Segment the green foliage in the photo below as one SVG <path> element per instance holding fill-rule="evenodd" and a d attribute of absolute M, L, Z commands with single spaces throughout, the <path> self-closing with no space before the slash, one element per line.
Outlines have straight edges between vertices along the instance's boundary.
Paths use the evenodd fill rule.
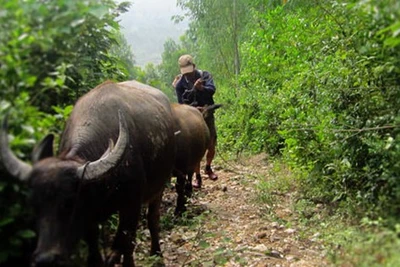
<path fill-rule="evenodd" d="M 186 36 L 182 36 L 179 44 L 172 40 L 173 39 L 168 39 L 164 44 L 164 51 L 162 55 L 162 62 L 160 65 L 156 66 L 152 64 L 148 64 L 137 77 L 137 80 L 150 85 L 159 89 L 163 91 L 169 98 L 173 102 L 177 102 L 175 91 L 172 85 L 172 81 L 174 80 L 175 76 L 179 74 L 180 72 L 178 64 L 178 60 L 181 55 L 189 53 L 192 51 L 193 44 L 188 40 Z"/>
<path fill-rule="evenodd" d="M 170 38 L 164 44 L 164 51 L 162 55 L 162 62 L 159 66 L 160 77 L 163 84 L 164 90 L 173 102 L 177 102 L 176 93 L 175 95 L 175 90 L 172 85 L 172 82 L 176 75 L 180 73 L 178 62 L 179 57 L 184 54 L 187 53 L 183 47 L 185 45 L 178 44 Z M 180 39 L 183 41 L 185 38 Z"/>
<path fill-rule="evenodd" d="M 0 29 L 2 33 L 0 37 L 0 85 L 3 89 L 0 93 L 1 98 L 11 101 L 23 91 L 29 92 L 31 104 L 39 107 L 45 111 L 50 111 L 51 105 L 72 104 L 80 95 L 107 79 L 120 79 L 127 76 L 127 72 L 120 59 L 110 53 L 110 48 L 118 42 L 119 26 L 115 18 L 128 7 L 127 3 L 115 4 L 112 0 L 93 1 L 71 1 L 67 0 L 47 1 L 18 1 L 8 1 L 2 0 L 0 4 L 3 8 L 0 17 Z"/>
<path fill-rule="evenodd" d="M 36 238 L 31 208 L 26 201 L 28 193 L 26 185 L 9 176 L 0 168 L 0 174 L 1 178 L 0 185 L 0 240 L 0 265 L 6 263 L 17 266 L 28 265 L 30 253 L 34 247 Z M 3 121 L 5 114 L 8 114 L 9 120 L 9 128 L 10 146 L 18 157 L 29 162 L 32 148 L 43 137 L 43 133 L 51 133 L 59 134 L 60 130 L 71 110 L 71 106 L 64 109 L 58 108 L 54 108 L 54 115 L 47 114 L 40 111 L 35 107 L 25 105 L 29 101 L 29 97 L 27 93 L 22 93 L 15 98 L 13 104 L 4 100 L 0 101 L 0 117 Z"/>
<path fill-rule="evenodd" d="M 295 175 L 291 173 L 283 163 L 277 160 L 273 160 L 275 161 L 271 164 L 271 168 L 268 168 L 268 173 L 263 173 L 262 175 L 258 175 L 254 178 L 259 182 L 256 185 L 257 192 L 256 199 L 260 204 L 266 204 L 272 206 L 277 200 L 276 194 L 280 194 L 278 195 L 286 194 L 293 190 L 296 184 Z"/>
<path fill-rule="evenodd" d="M 270 154 L 282 154 L 290 165 L 303 171 L 303 185 L 306 196 L 318 201 L 329 202 L 345 201 L 354 206 L 354 212 L 370 212 L 371 216 L 377 211 L 397 216 L 400 207 L 399 158 L 399 98 L 399 79 L 400 65 L 398 43 L 398 2 L 389 0 L 381 2 L 369 1 L 361 3 L 343 1 L 339 3 L 333 1 L 317 2 L 313 5 L 281 6 L 267 12 L 254 8 L 252 13 L 253 28 L 248 34 L 248 41 L 242 45 L 242 71 L 240 75 L 240 90 L 234 94 L 227 87 L 219 91 L 220 99 L 228 106 L 220 112 L 218 120 L 220 143 L 223 148 L 240 151 L 249 149 L 254 152 L 266 151 Z"/>
<path fill-rule="evenodd" d="M 210 71 L 217 78 L 216 81 L 220 85 L 223 81 L 230 85 L 232 77 L 237 77 L 241 68 L 241 55 L 239 51 L 239 44 L 244 41 L 243 35 L 246 25 L 248 13 L 246 12 L 251 4 L 251 1 L 245 0 L 218 0 L 220 1 L 206 0 L 201 1 L 193 0 L 180 0 L 176 2 L 182 9 L 188 11 L 188 16 L 192 19 L 189 29 L 186 34 L 187 38 L 191 41 L 192 45 L 188 51 L 191 54 L 196 57 L 196 62 L 200 68 Z"/>
<path fill-rule="evenodd" d="M 359 223 L 353 224 L 344 218 L 341 214 L 334 211 L 331 207 L 313 203 L 304 199 L 300 199 L 295 203 L 294 210 L 305 236 L 312 237 L 311 241 L 322 242 L 328 251 L 327 257 L 333 266 L 340 266 L 344 265 L 355 266 L 398 266 L 400 259 L 398 252 L 398 248 L 400 241 L 398 237 L 399 231 L 399 226 L 395 224 L 395 229 L 388 229 L 381 226 L 382 222 L 378 221 L 372 221 L 365 218 Z"/>
<path fill-rule="evenodd" d="M 119 75 L 125 80 L 129 80 L 136 79 L 138 75 L 138 67 L 135 67 L 135 61 L 132 52 L 131 47 L 128 43 L 124 36 L 120 32 L 116 32 L 115 37 L 117 42 L 112 44 L 110 48 L 109 55 L 118 59 L 120 59 L 110 63 L 117 64 L 114 66 L 120 73 Z"/>
<path fill-rule="evenodd" d="M 208 69 L 214 74 L 217 85 L 216 101 L 224 104 L 224 108 L 218 111 L 219 145 L 220 150 L 238 153 L 249 151 L 255 153 L 266 152 L 271 155 L 281 155 L 293 168 L 302 172 L 301 179 L 305 196 L 318 202 L 347 203 L 355 214 L 367 212 L 371 217 L 383 213 L 396 217 L 400 208 L 400 185 L 398 179 L 400 156 L 399 150 L 400 92 L 399 76 L 400 8 L 397 0 L 375 1 L 271 1 L 267 0 L 247 1 L 202 1 L 182 0 L 177 3 L 186 11 L 192 20 L 186 36 L 188 52 L 195 55 L 200 67 Z M 246 13 L 233 20 L 238 7 L 245 7 Z M 164 69 L 171 69 L 170 60 L 166 56 Z M 236 44 L 240 44 L 238 55 L 235 51 Z"/>
<path fill-rule="evenodd" d="M 45 133 L 52 132 L 58 136 L 75 100 L 90 89 L 107 79 L 123 80 L 133 78 L 161 89 L 174 101 L 175 97 L 171 82 L 178 72 L 177 59 L 182 53 L 194 54 L 199 68 L 209 70 L 214 76 L 217 86 L 216 101 L 224 104 L 217 117 L 220 150 L 235 153 L 248 152 L 282 156 L 292 169 L 300 173 L 299 180 L 304 198 L 296 204 L 308 224 L 313 224 L 314 203 L 327 203 L 341 211 L 372 219 L 380 225 L 386 223 L 396 229 L 400 208 L 400 79 L 400 4 L 397 0 L 339 1 L 220 0 L 179 0 L 177 4 L 184 9 L 192 20 L 189 30 L 178 44 L 169 39 L 164 46 L 163 61 L 160 66 L 148 65 L 143 70 L 135 66 L 129 47 L 120 33 L 116 17 L 129 6 L 125 3 L 117 4 L 111 0 L 91 1 L 64 0 L 48 1 L 20 0 L 10 1 L 0 0 L 2 8 L 0 15 L 0 119 L 10 112 L 10 138 L 12 148 L 20 159 L 28 160 L 33 146 Z M 26 265 L 35 237 L 32 227 L 31 212 L 23 203 L 27 193 L 25 186 L 14 180 L 0 169 L 0 239 L 0 264 Z M 263 181 L 259 186 L 259 200 L 272 202 L 271 192 L 291 190 L 290 183 L 284 176 L 282 180 Z M 390 262 L 392 250 L 386 249 L 383 240 L 397 240 L 398 230 L 372 242 L 385 248 L 373 259 L 360 257 L 359 262 L 372 262 L 385 253 L 386 264 L 397 263 L 395 258 Z M 223 264 L 233 256 L 222 247 L 211 261 Z M 343 237 L 346 241 L 355 236 L 346 232 L 339 238 L 333 237 L 332 244 L 347 245 L 334 241 Z M 207 249 L 209 242 L 202 239 L 198 245 Z M 371 255 L 367 248 L 355 250 Z"/>
<path fill-rule="evenodd" d="M 9 113 L 9 136 L 11 148 L 20 159 L 30 162 L 30 154 L 34 145 L 46 134 L 55 133 L 57 143 L 66 119 L 72 110 L 72 105 L 79 96 L 107 79 L 121 80 L 133 76 L 133 63 L 129 48 L 119 32 L 119 26 L 116 19 L 119 14 L 125 11 L 129 5 L 125 3 L 117 4 L 110 0 L 71 1 L 67 0 L 47 1 L 20 0 L 10 1 L 1 0 L 0 25 L 0 106 L 0 120 L 4 119 L 6 113 Z M 9 176 L 0 166 L 0 265 L 13 266 L 28 266 L 30 258 L 36 239 L 32 213 L 26 200 L 28 194 L 26 185 Z"/>
<path fill-rule="evenodd" d="M 349 264 L 353 266 L 398 266 L 400 263 L 400 259 L 397 248 L 400 244 L 400 239 L 398 238 L 399 230 L 399 225 L 396 225 L 397 229 L 395 231 L 386 229 L 382 230 L 380 228 L 378 233 L 371 230 L 372 234 L 365 235 L 363 232 L 355 231 L 350 235 L 344 245 L 343 249 L 338 251 L 332 250 L 330 257 L 335 265 Z M 335 240 L 339 243 L 341 238 L 338 235 Z"/>
<path fill-rule="evenodd" d="M 177 2 L 192 20 L 185 39 L 189 44 L 184 51 L 195 55 L 199 67 L 211 70 L 218 85 L 216 101 L 225 104 L 216 117 L 218 126 L 219 150 L 232 154 L 266 152 L 270 155 L 280 156 L 299 176 L 300 189 L 303 194 L 296 207 L 305 223 L 314 228 L 318 223 L 325 239 L 331 243 L 334 251 L 340 246 L 353 252 L 354 260 L 340 260 L 344 256 L 339 252 L 333 256 L 333 261 L 338 264 L 348 261 L 355 265 L 376 266 L 383 264 L 396 267 L 395 251 L 386 244 L 399 243 L 395 233 L 379 235 L 362 236 L 363 231 L 355 228 L 342 231 L 345 226 L 336 222 L 343 220 L 344 215 L 358 215 L 358 219 L 372 218 L 380 226 L 386 224 L 395 229 L 400 213 L 400 136 L 400 81 L 400 3 L 394 0 L 342 1 L 310 1 L 304 0 L 282 1 L 261 0 L 249 1 L 207 1 L 181 0 Z M 269 203 L 275 201 L 274 191 L 290 191 L 290 179 L 277 182 L 278 179 L 263 181 L 258 184 L 258 200 Z M 314 216 L 319 207 L 325 204 L 329 207 L 329 215 L 338 210 L 340 215 L 331 223 L 320 223 L 320 217 Z M 179 46 L 168 44 L 169 52 L 163 60 L 164 74 L 172 79 L 173 73 L 168 72 L 175 68 L 169 56 L 180 50 Z M 232 18 L 235 13 L 234 5 L 239 3 L 247 13 L 241 15 L 235 28 Z M 357 249 L 357 242 L 370 245 Z M 235 54 L 235 44 L 239 44 L 239 52 Z M 235 65 L 235 59 L 239 59 L 239 65 Z"/>

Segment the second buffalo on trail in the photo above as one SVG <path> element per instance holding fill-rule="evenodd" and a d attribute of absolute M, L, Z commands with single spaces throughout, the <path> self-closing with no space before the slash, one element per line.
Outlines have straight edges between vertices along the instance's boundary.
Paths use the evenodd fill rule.
<path fill-rule="evenodd" d="M 135 245 L 136 230 L 143 204 L 148 203 L 147 221 L 151 236 L 151 254 L 161 254 L 159 242 L 159 209 L 164 187 L 170 177 L 175 161 L 175 150 L 174 121 L 169 100 L 161 91 L 134 81 L 119 83 L 106 82 L 96 87 L 78 100 L 67 122 L 61 138 L 58 155 L 53 157 L 53 135 L 48 135 L 35 149 L 32 158 L 33 166 L 18 159 L 8 147 L 6 119 L 0 132 L 0 154 L 2 163 L 11 175 L 29 183 L 31 194 L 30 202 L 33 207 L 37 221 L 38 241 L 36 249 L 32 257 L 32 266 L 64 266 L 68 264 L 69 256 L 80 239 L 84 239 L 88 245 L 88 266 L 105 266 L 98 245 L 98 224 L 107 219 L 113 212 L 119 212 L 119 224 L 106 265 L 113 266 L 123 258 L 123 267 L 134 266 L 133 252 Z"/>
<path fill-rule="evenodd" d="M 192 191 L 192 178 L 194 173 L 196 173 L 196 177 L 201 185 L 200 163 L 209 145 L 210 139 L 210 133 L 205 120 L 209 113 L 222 106 L 220 104 L 203 107 L 200 109 L 188 105 L 172 103 L 172 109 L 177 125 L 177 137 L 176 141 L 177 149 L 177 153 L 175 166 L 173 174 L 176 178 L 177 204 L 175 211 L 175 215 L 180 215 L 185 211 L 186 197 L 191 195 Z"/>

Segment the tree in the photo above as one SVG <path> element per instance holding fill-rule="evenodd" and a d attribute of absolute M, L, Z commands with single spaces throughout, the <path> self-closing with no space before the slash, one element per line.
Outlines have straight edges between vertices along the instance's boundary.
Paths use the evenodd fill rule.
<path fill-rule="evenodd" d="M 134 57 L 132 53 L 132 49 L 125 38 L 122 34 L 123 33 L 117 33 L 116 36 L 117 43 L 113 44 L 110 49 L 110 53 L 109 51 L 110 56 L 118 59 L 120 60 L 115 63 L 120 64 L 120 66 L 113 66 L 115 67 L 121 71 L 127 71 L 123 73 L 123 78 L 127 80 L 134 79 L 138 76 L 137 69 L 137 67 L 135 67 L 135 62 Z"/>
<path fill-rule="evenodd" d="M 399 157 L 400 86 L 398 78 L 400 71 L 398 32 L 399 18 L 399 2 L 392 0 L 380 1 L 316 1 L 311 5 L 303 1 L 290 1 L 284 6 L 280 5 L 268 10 L 255 6 L 250 12 L 253 18 L 248 23 L 247 42 L 241 45 L 242 68 L 239 78 L 241 89 L 233 99 L 227 89 L 219 92 L 230 108 L 220 113 L 220 139 L 225 149 L 264 151 L 270 154 L 282 155 L 291 166 L 302 173 L 302 182 L 305 196 L 315 201 L 339 203 L 363 216 L 380 217 L 397 220 L 400 208 Z M 257 1 L 257 3 L 266 5 L 269 1 Z"/>
<path fill-rule="evenodd" d="M 229 81 L 233 76 L 236 81 L 241 69 L 241 59 L 239 49 L 248 16 L 247 10 L 249 6 L 249 1 L 245 0 L 221 0 L 217 1 L 213 0 L 205 0 L 201 1 L 189 0 L 179 0 L 178 5 L 185 10 L 189 11 L 191 21 L 187 35 L 194 45 L 193 51 L 190 53 L 196 56 L 197 63 L 210 71 L 221 80 Z"/>
<path fill-rule="evenodd" d="M 121 40 L 116 19 L 120 13 L 126 11 L 128 4 L 124 3 L 117 4 L 110 0 L 95 1 L 59 0 L 52 1 L 44 0 L 0 0 L 1 9 L 0 16 L 0 106 L 0 118 L 2 122 L 6 113 L 10 116 L 9 133 L 12 147 L 19 157 L 29 161 L 33 145 L 47 132 L 59 134 L 72 108 L 71 104 L 81 95 L 105 80 L 110 79 L 122 80 L 128 76 L 131 57 L 125 46 L 118 50 Z M 34 226 L 32 220 L 32 214 L 25 200 L 28 194 L 26 186 L 8 175 L 0 168 L 0 266 L 28 266 L 35 240 Z"/>
<path fill-rule="evenodd" d="M 47 1 L 22 0 L 8 1 L 2 0 L 1 6 L 5 8 L 0 20 L 2 34 L 0 38 L 1 43 L 0 48 L 0 85 L 6 90 L 1 90 L 0 94 L 1 98 L 11 101 L 23 91 L 29 92 L 31 104 L 38 106 L 45 111 L 51 111 L 51 105 L 68 104 L 73 103 L 79 96 L 105 79 L 120 79 L 126 75 L 127 71 L 121 71 L 116 66 L 121 60 L 108 53 L 109 49 L 118 42 L 117 35 L 119 28 L 116 18 L 122 12 L 126 11 L 128 4 L 122 3 L 118 5 L 111 0 L 93 1 L 69 1 L 65 0 Z"/>

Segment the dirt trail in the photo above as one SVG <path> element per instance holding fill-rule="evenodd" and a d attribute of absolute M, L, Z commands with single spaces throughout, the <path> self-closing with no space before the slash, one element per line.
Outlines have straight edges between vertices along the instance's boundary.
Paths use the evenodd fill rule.
<path fill-rule="evenodd" d="M 324 249 L 318 242 L 318 236 L 304 236 L 304 232 L 299 227 L 289 205 L 291 198 L 291 194 L 279 196 L 279 203 L 274 204 L 270 207 L 266 205 L 261 206 L 255 201 L 256 193 L 256 181 L 251 174 L 268 175 L 268 168 L 257 158 L 252 160 L 248 166 L 238 165 L 226 167 L 217 166 L 216 171 L 220 178 L 216 181 L 204 179 L 203 188 L 196 192 L 188 204 L 188 217 L 174 224 L 171 222 L 176 199 L 176 195 L 173 189 L 167 189 L 164 199 L 164 215 L 163 222 L 164 228 L 161 232 L 163 256 L 163 261 L 166 266 L 255 266 L 259 267 L 270 266 L 327 266 Z M 143 228 L 140 232 L 138 244 L 135 254 L 138 266 L 148 266 L 152 264 L 148 257 L 148 232 Z"/>

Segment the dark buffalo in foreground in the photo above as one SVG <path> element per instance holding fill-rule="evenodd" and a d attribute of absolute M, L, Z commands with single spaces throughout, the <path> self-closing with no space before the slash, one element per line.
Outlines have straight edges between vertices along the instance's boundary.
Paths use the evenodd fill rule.
<path fill-rule="evenodd" d="M 209 113 L 220 107 L 222 105 L 216 105 L 208 106 L 200 109 L 188 105 L 180 104 L 172 104 L 172 109 L 177 126 L 177 137 L 176 142 L 177 148 L 176 161 L 173 175 L 177 177 L 176 188 L 178 196 L 175 214 L 178 215 L 182 214 L 185 210 L 186 196 L 190 196 L 192 192 L 192 178 L 194 173 L 196 173 L 196 177 L 201 184 L 200 163 L 209 145 L 210 139 L 210 133 L 205 120 Z"/>
<path fill-rule="evenodd" d="M 134 266 L 133 252 L 136 232 L 142 204 L 148 203 L 148 225 L 151 235 L 151 254 L 161 254 L 159 242 L 159 208 L 164 187 L 170 176 L 175 160 L 175 149 L 174 122 L 168 98 L 160 91 L 134 81 L 120 83 L 107 82 L 100 85 L 79 99 L 74 107 L 61 138 L 58 156 L 53 156 L 52 147 L 53 136 L 47 136 L 34 151 L 32 158 L 32 166 L 17 159 L 9 148 L 5 122 L 0 133 L 1 148 L 0 154 L 3 165 L 10 174 L 29 183 L 31 194 L 30 202 L 33 206 L 37 220 L 38 232 L 38 243 L 32 259 L 32 266 L 65 266 L 68 262 L 68 258 L 79 239 L 84 239 L 88 245 L 88 266 L 103 266 L 104 262 L 98 248 L 98 223 L 105 220 L 114 212 L 119 212 L 119 224 L 112 247 L 112 251 L 107 260 L 107 266 L 113 266 L 123 258 L 123 267 Z"/>

